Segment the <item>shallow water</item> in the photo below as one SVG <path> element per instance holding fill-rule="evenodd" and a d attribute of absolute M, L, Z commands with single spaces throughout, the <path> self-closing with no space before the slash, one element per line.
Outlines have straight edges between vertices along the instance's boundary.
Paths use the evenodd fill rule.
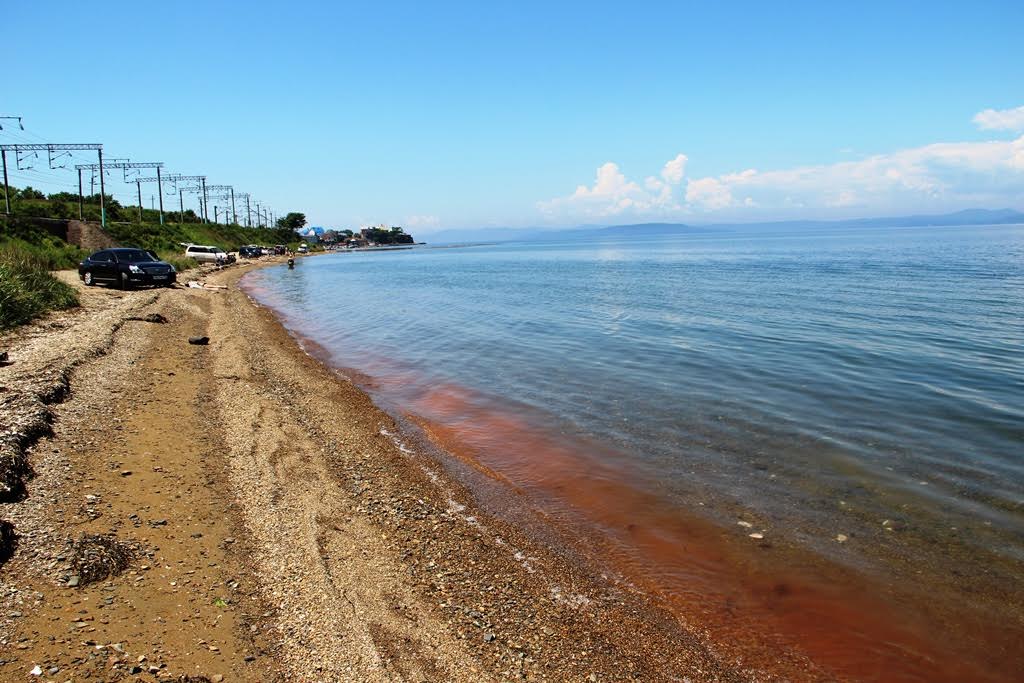
<path fill-rule="evenodd" d="M 331 255 L 302 260 L 294 271 L 271 267 L 245 278 L 254 297 L 276 309 L 295 333 L 316 342 L 334 365 L 364 372 L 362 381 L 384 407 L 412 416 L 437 443 L 525 492 L 557 520 L 593 528 L 606 555 L 632 579 L 693 611 L 714 584 L 744 586 L 751 602 L 739 601 L 750 621 L 717 615 L 738 633 L 768 618 L 798 641 L 813 638 L 813 618 L 839 619 L 846 634 L 805 648 L 838 670 L 877 680 L 926 680 L 928 667 L 894 677 L 888 658 L 905 659 L 922 638 L 980 628 L 988 613 L 1002 629 L 978 673 L 999 681 L 1008 657 L 1021 654 L 1021 563 L 1024 546 L 1024 226 L 710 234 L 628 241 L 522 244 Z M 866 618 L 864 609 L 842 618 L 837 607 L 873 581 L 907 587 L 884 595 L 907 639 Z M 858 662 L 839 662 L 828 650 L 858 648 Z M 965 636 L 965 658 L 978 651 L 986 635 Z M 778 576 L 790 577 L 780 598 Z"/>

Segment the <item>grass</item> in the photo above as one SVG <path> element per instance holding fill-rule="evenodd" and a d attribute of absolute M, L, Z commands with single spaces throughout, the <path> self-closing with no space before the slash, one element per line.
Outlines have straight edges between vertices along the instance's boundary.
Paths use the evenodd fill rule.
<path fill-rule="evenodd" d="M 197 267 L 199 263 L 193 258 L 189 257 L 185 257 L 179 252 L 175 252 L 165 251 L 161 252 L 157 251 L 157 256 L 162 260 L 172 265 L 179 273 Z"/>
<path fill-rule="evenodd" d="M 25 323 L 49 311 L 65 309 L 77 306 L 79 302 L 75 289 L 53 277 L 50 273 L 51 261 L 45 256 L 9 244 L 0 248 L 0 330 L 6 330 Z"/>
<path fill-rule="evenodd" d="M 49 233 L 46 229 L 32 223 L 14 218 L 0 218 L 0 249 L 11 249 L 29 255 L 44 262 L 49 270 L 76 268 L 79 262 L 87 256 L 88 252 Z"/>
<path fill-rule="evenodd" d="M 218 246 L 226 251 L 236 251 L 239 247 L 247 244 L 258 243 L 270 245 L 295 241 L 297 237 L 293 231 L 276 229 L 253 229 L 235 226 L 193 223 L 160 225 L 156 223 L 108 223 L 106 231 L 121 244 L 128 246 L 135 246 L 165 254 L 169 252 L 176 253 L 180 256 L 184 250 L 181 243 Z"/>

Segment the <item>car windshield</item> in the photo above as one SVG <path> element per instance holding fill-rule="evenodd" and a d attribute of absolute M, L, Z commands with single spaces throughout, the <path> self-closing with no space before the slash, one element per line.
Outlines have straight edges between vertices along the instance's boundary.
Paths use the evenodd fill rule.
<path fill-rule="evenodd" d="M 124 263 L 151 262 L 155 260 L 150 254 L 145 251 L 138 249 L 133 249 L 129 250 L 121 250 L 115 253 L 118 261 Z"/>

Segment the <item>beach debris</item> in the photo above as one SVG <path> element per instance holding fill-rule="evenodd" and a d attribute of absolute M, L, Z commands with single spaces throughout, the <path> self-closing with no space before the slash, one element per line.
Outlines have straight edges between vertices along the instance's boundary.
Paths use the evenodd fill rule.
<path fill-rule="evenodd" d="M 749 537 L 753 539 L 759 540 L 764 538 L 764 534 L 759 532 L 755 532 L 750 534 L 749 533 Z"/>
<path fill-rule="evenodd" d="M 22 449 L 7 447 L 7 443 L 0 443 L 0 501 L 11 502 L 22 499 L 26 495 L 25 482 L 33 476 L 33 472 L 27 456 Z M 38 433 L 44 433 L 44 425 L 28 423 L 14 437 L 26 435 L 30 437 Z M 15 424 L 15 429 L 23 426 Z"/>
<path fill-rule="evenodd" d="M 42 675 L 42 671 L 41 666 L 37 665 L 32 669 L 31 669 L 29 673 L 34 676 L 40 676 Z"/>
<path fill-rule="evenodd" d="M 188 338 L 188 343 L 194 345 L 207 345 L 209 342 L 209 338 L 205 336 L 192 336 Z"/>
<path fill-rule="evenodd" d="M 17 544 L 17 536 L 15 533 L 13 524 L 5 520 L 0 520 L 0 563 L 4 562 L 12 556 Z"/>
<path fill-rule="evenodd" d="M 161 324 L 169 322 L 163 315 L 156 313 L 151 313 L 144 316 L 132 316 L 125 319 L 129 321 L 138 321 Z"/>
<path fill-rule="evenodd" d="M 187 283 L 188 288 L 210 290 L 216 291 L 229 289 L 226 285 L 215 285 L 196 280 L 192 280 Z"/>
<path fill-rule="evenodd" d="M 745 528 L 750 528 L 753 526 L 752 523 L 746 521 L 740 520 L 738 521 L 737 522 L 737 526 L 738 525 Z"/>
<path fill-rule="evenodd" d="M 80 586 L 80 577 L 77 575 L 72 575 L 68 580 L 66 585 L 72 588 Z"/>
<path fill-rule="evenodd" d="M 0 365 L 5 365 L 9 364 L 9 357 L 7 351 L 0 351 Z"/>
<path fill-rule="evenodd" d="M 79 586 L 95 582 L 120 573 L 128 566 L 135 555 L 135 548 L 128 544 L 119 541 L 112 535 L 84 534 L 70 544 L 70 566 L 79 579 Z"/>
<path fill-rule="evenodd" d="M 848 536 L 844 534 L 840 533 L 839 535 L 838 533 L 835 540 L 840 543 L 844 543 L 848 540 Z"/>

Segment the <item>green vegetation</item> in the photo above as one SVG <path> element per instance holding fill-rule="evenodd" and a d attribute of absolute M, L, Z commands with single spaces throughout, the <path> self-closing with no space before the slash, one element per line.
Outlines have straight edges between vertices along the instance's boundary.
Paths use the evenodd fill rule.
<path fill-rule="evenodd" d="M 30 186 L 21 189 L 11 187 L 11 204 L 16 215 L 45 218 L 66 219 L 79 219 L 78 195 L 70 192 L 62 192 L 46 195 Z M 109 194 L 104 194 L 104 203 L 108 221 L 138 221 L 139 211 L 138 206 L 124 206 Z M 88 221 L 100 221 L 99 193 L 83 197 L 82 218 Z M 177 221 L 181 218 L 177 209 L 179 203 L 175 200 L 165 206 L 165 221 Z M 159 211 L 143 208 L 143 222 L 159 223 Z M 184 222 L 198 223 L 200 219 L 190 208 L 184 211 Z"/>
<path fill-rule="evenodd" d="M 84 250 L 50 233 L 44 228 L 29 221 L 0 216 L 0 249 L 11 249 L 30 256 L 46 265 L 48 270 L 54 270 L 74 268 L 89 253 Z"/>
<path fill-rule="evenodd" d="M 235 251 L 242 245 L 257 243 L 269 245 L 276 244 L 298 243 L 298 237 L 293 231 L 278 229 L 253 229 L 241 227 L 199 223 L 193 224 L 166 224 L 162 226 L 157 223 L 109 223 L 105 231 L 124 246 L 135 246 L 164 254 L 169 252 L 182 256 L 184 249 L 180 244 L 187 243 L 218 246 L 227 251 Z"/>
<path fill-rule="evenodd" d="M 27 322 L 48 311 L 78 306 L 78 298 L 75 289 L 53 277 L 50 273 L 52 262 L 32 249 L 24 248 L 28 243 L 12 240 L 0 247 L 0 330 L 4 330 Z"/>
<path fill-rule="evenodd" d="M 217 246 L 227 251 L 233 251 L 245 244 L 258 243 L 263 245 L 284 244 L 296 249 L 301 239 L 288 228 L 254 229 L 231 225 L 204 223 L 190 210 L 184 211 L 184 222 L 179 222 L 180 214 L 176 211 L 165 211 L 165 225 L 159 224 L 159 211 L 143 209 L 141 224 L 139 220 L 139 207 L 122 205 L 111 196 L 105 195 L 104 201 L 107 214 L 107 233 L 122 245 L 138 247 L 153 251 L 175 266 L 189 267 L 195 263 L 184 259 L 182 242 Z M 13 224 L 30 224 L 24 221 L 17 221 L 18 217 L 78 219 L 78 196 L 73 193 L 63 192 L 46 195 L 30 187 L 21 189 L 11 188 L 12 207 L 16 215 Z M 84 197 L 83 214 L 85 220 L 100 221 L 99 194 Z M 79 254 L 74 257 L 75 265 L 85 254 Z M 305 223 L 305 215 L 292 213 L 288 216 L 300 216 Z M 24 240 L 36 244 L 35 239 Z"/>
<path fill-rule="evenodd" d="M 37 219 L 78 219 L 78 196 L 70 193 L 56 193 L 48 196 L 30 187 L 19 190 L 11 187 L 13 216 L 0 216 L 0 329 L 6 329 L 26 322 L 50 310 L 67 308 L 79 304 L 75 290 L 52 276 L 49 271 L 74 268 L 90 253 L 56 236 L 63 233 L 63 223 L 48 224 Z M 152 251 L 182 272 L 197 265 L 193 259 L 184 257 L 183 242 L 217 246 L 227 251 L 235 251 L 242 245 L 255 243 L 263 245 L 285 244 L 295 250 L 301 240 L 290 228 L 252 229 L 234 225 L 203 224 L 190 210 L 185 212 L 185 223 L 170 223 L 179 216 L 176 212 L 165 212 L 166 225 L 159 225 L 158 211 L 143 210 L 143 223 L 138 222 L 138 207 L 123 206 L 111 197 L 105 197 L 108 221 L 106 232 L 121 245 L 138 247 Z M 83 214 L 86 220 L 99 221 L 98 194 L 85 198 Z"/>
<path fill-rule="evenodd" d="M 362 236 L 372 242 L 379 244 L 414 244 L 413 237 L 405 233 L 403 228 L 395 226 L 389 229 L 375 228 L 371 228 L 362 230 Z"/>
<path fill-rule="evenodd" d="M 297 230 L 305 226 L 307 221 L 304 213 L 294 212 L 290 212 L 286 216 L 279 218 L 276 222 L 277 227 L 292 230 Z"/>

